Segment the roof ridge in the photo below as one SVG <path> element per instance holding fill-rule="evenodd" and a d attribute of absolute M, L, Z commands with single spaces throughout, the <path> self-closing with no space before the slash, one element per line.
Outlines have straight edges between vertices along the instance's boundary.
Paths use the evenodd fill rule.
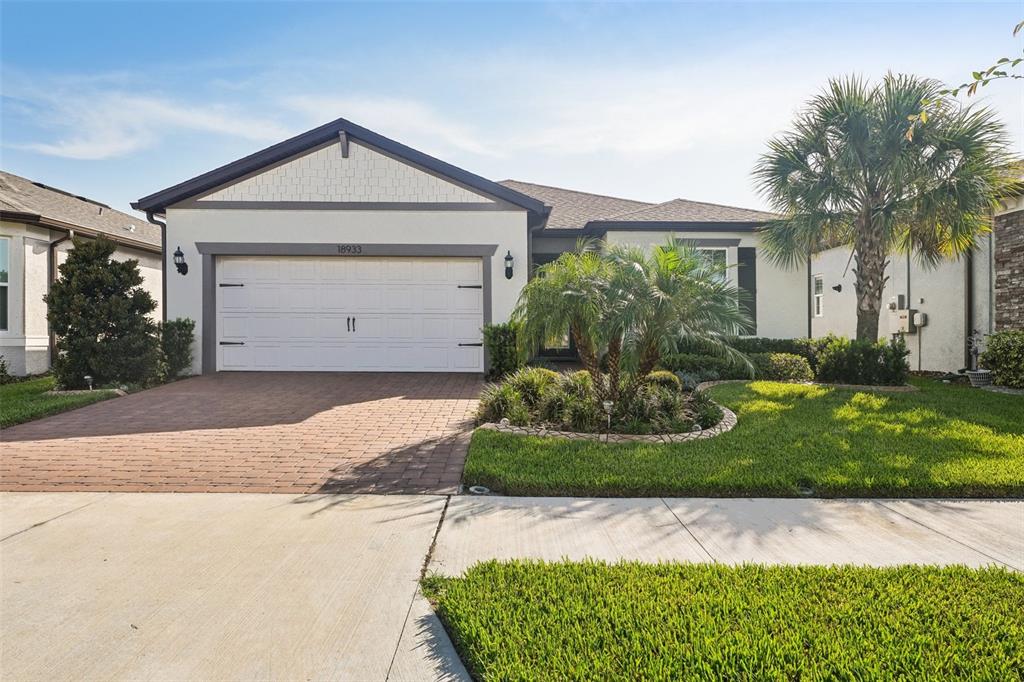
<path fill-rule="evenodd" d="M 544 188 L 580 194 L 606 199 L 611 199 L 619 201 L 626 201 L 634 203 L 643 204 L 649 207 L 659 205 L 659 202 L 648 202 L 641 200 L 602 194 L 556 186 L 548 185 L 540 183 L 530 182 L 508 178 L 497 182 L 500 184 L 510 182 Z"/>

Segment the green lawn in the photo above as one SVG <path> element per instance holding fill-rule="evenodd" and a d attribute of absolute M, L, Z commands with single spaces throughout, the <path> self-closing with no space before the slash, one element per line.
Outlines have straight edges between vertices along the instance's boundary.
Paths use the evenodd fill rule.
<path fill-rule="evenodd" d="M 54 377 L 42 377 L 0 386 L 0 427 L 5 427 L 76 408 L 113 397 L 117 394 L 110 390 L 98 390 L 87 393 L 59 396 L 45 395 L 46 391 L 52 390 L 55 386 Z"/>
<path fill-rule="evenodd" d="M 909 566 L 896 568 L 747 566 L 731 567 L 719 564 L 557 563 L 492 561 L 476 565 L 460 578 L 427 577 L 423 584 L 470 673 L 479 680 L 639 680 L 700 679 L 705 680 L 1018 679 L 1024 664 L 1024 576 L 1003 570 Z"/>
<path fill-rule="evenodd" d="M 770 382 L 719 385 L 710 390 L 714 399 L 737 412 L 739 423 L 732 431 L 710 440 L 677 444 L 608 444 L 522 436 L 480 430 L 474 434 L 464 474 L 465 485 L 483 485 L 497 492 L 519 495 L 664 496 L 796 496 L 808 487 L 815 496 L 878 496 L 999 497 L 1024 495 L 1024 397 L 994 393 L 928 380 L 913 380 L 921 390 L 913 393 L 874 393 Z"/>

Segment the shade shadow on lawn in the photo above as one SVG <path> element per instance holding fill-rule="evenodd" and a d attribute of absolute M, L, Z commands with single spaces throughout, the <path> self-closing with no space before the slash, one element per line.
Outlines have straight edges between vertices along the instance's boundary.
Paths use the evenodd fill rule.
<path fill-rule="evenodd" d="M 917 379 L 918 392 L 883 394 L 770 382 L 720 385 L 711 389 L 711 396 L 737 413 L 738 427 L 711 440 L 674 444 L 608 444 L 519 436 L 483 430 L 474 434 L 464 476 L 466 485 L 484 485 L 497 492 L 520 495 L 654 496 L 798 496 L 804 488 L 821 497 L 1015 497 L 1024 496 L 1024 398 Z"/>

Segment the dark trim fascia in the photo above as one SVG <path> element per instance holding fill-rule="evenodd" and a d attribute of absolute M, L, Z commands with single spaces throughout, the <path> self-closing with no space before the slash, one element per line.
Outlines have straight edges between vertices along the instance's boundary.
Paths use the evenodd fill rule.
<path fill-rule="evenodd" d="M 183 202 L 173 208 L 186 209 L 275 210 L 344 210 L 395 211 L 506 211 L 510 208 L 507 204 L 488 202 L 473 203 L 469 202 L 353 202 L 291 201 L 241 201 L 200 200 Z"/>
<path fill-rule="evenodd" d="M 391 154 L 403 160 L 440 174 L 473 189 L 523 208 L 539 216 L 546 216 L 550 210 L 538 200 L 411 148 L 341 118 L 171 187 L 144 197 L 132 203 L 133 208 L 163 212 L 168 206 L 219 186 L 284 159 L 326 143 L 338 143 L 339 136 L 343 131 L 349 137 Z"/>
<path fill-rule="evenodd" d="M 663 231 L 692 232 L 696 231 L 715 232 L 751 232 L 766 224 L 762 222 L 693 222 L 671 221 L 590 221 L 583 229 L 584 233 L 591 234 L 603 234 L 610 230 L 617 231 Z"/>
<path fill-rule="evenodd" d="M 498 248 L 496 244 L 362 244 L 360 254 L 338 254 L 338 244 L 252 243 L 228 243 L 196 242 L 196 247 L 202 256 L 202 354 L 201 365 L 203 375 L 216 373 L 217 354 L 216 305 L 216 256 L 238 256 L 259 255 L 282 256 L 328 255 L 349 258 L 357 258 L 361 256 L 448 257 L 481 257 L 482 263 L 483 325 L 492 323 L 492 258 Z M 484 374 L 490 370 L 490 358 L 485 346 L 484 353 Z"/>
<path fill-rule="evenodd" d="M 90 238 L 96 238 L 101 236 L 119 245 L 158 254 L 163 251 L 160 246 L 126 238 L 93 228 L 85 227 L 36 214 L 20 212 L 0 211 L 0 219 L 29 224 L 42 228 L 62 231 Z"/>
<path fill-rule="evenodd" d="M 372 256 L 417 257 L 489 257 L 495 254 L 498 244 L 358 244 L 360 252 L 342 251 L 340 247 L 349 245 L 345 243 L 281 243 L 259 242 L 252 243 L 232 242 L 195 242 L 196 248 L 202 255 L 235 256 L 335 256 L 353 258 Z"/>

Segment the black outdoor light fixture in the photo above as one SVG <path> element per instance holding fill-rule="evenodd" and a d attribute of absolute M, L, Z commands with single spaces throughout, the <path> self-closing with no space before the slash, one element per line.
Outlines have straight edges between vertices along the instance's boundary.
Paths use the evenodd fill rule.
<path fill-rule="evenodd" d="M 842 284 L 837 284 L 832 287 L 832 289 L 838 293 L 842 291 Z"/>
<path fill-rule="evenodd" d="M 182 275 L 186 275 L 188 271 L 188 266 L 184 259 L 184 255 L 179 246 L 176 249 L 173 254 L 173 261 L 178 272 Z"/>
<path fill-rule="evenodd" d="M 506 279 L 512 279 L 513 275 L 513 269 L 514 259 L 509 250 L 504 258 L 505 270 L 505 275 Z"/>

